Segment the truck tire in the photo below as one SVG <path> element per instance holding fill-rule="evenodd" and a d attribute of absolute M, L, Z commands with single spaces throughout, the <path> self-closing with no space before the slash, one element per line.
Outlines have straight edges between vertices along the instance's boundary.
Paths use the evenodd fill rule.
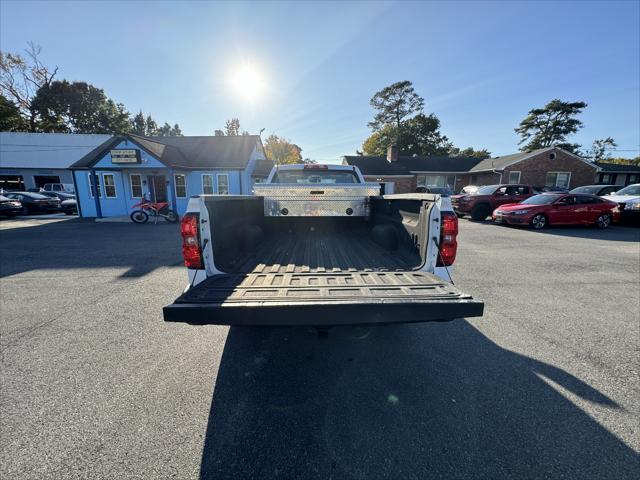
<path fill-rule="evenodd" d="M 490 208 L 488 205 L 484 204 L 480 204 L 473 208 L 472 212 L 471 213 L 471 218 L 475 221 L 481 221 L 485 220 L 487 216 L 489 216 L 490 212 Z"/>

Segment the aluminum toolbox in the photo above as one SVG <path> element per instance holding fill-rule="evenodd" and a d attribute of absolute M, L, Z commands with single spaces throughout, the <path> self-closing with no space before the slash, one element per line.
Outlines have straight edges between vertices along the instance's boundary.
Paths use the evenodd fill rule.
<path fill-rule="evenodd" d="M 264 197 L 264 216 L 272 216 L 310 217 L 315 216 L 331 217 L 340 216 L 368 217 L 370 212 L 369 207 L 369 198 L 380 195 L 380 186 L 376 183 L 366 183 L 351 185 L 334 185 L 320 184 L 316 185 L 276 184 L 258 184 L 254 186 L 254 195 Z"/>

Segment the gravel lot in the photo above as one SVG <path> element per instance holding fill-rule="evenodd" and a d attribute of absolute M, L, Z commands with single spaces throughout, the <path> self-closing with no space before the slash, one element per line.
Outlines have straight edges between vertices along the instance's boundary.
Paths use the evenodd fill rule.
<path fill-rule="evenodd" d="M 535 232 L 461 220 L 460 249 L 454 277 L 461 288 L 486 302 L 485 317 L 444 323 L 334 330 L 325 341 L 305 329 L 260 329 L 164 324 L 160 308 L 174 299 L 186 284 L 186 274 L 180 266 L 178 229 L 173 225 L 92 224 L 71 220 L 0 220 L 2 320 L 0 478 L 272 478 L 487 478 L 639 478 L 640 424 L 639 352 L 640 338 L 640 230 L 631 228 L 591 229 L 557 229 Z"/>

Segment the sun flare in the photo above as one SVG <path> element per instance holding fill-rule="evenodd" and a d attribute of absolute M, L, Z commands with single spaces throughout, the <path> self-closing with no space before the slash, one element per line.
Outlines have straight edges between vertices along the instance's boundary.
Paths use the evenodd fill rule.
<path fill-rule="evenodd" d="M 258 97 L 262 92 L 264 88 L 264 79 L 260 72 L 254 67 L 250 65 L 242 65 L 236 69 L 231 78 L 231 84 L 234 90 L 242 97 L 248 100 L 252 100 Z"/>

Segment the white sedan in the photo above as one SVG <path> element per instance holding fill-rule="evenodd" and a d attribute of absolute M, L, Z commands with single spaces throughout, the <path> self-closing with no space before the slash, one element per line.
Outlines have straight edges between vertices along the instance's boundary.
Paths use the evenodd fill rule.
<path fill-rule="evenodd" d="M 640 220 L 640 184 L 632 184 L 612 194 L 602 197 L 615 202 L 620 206 L 621 218 L 622 220 L 627 219 L 636 221 Z"/>

